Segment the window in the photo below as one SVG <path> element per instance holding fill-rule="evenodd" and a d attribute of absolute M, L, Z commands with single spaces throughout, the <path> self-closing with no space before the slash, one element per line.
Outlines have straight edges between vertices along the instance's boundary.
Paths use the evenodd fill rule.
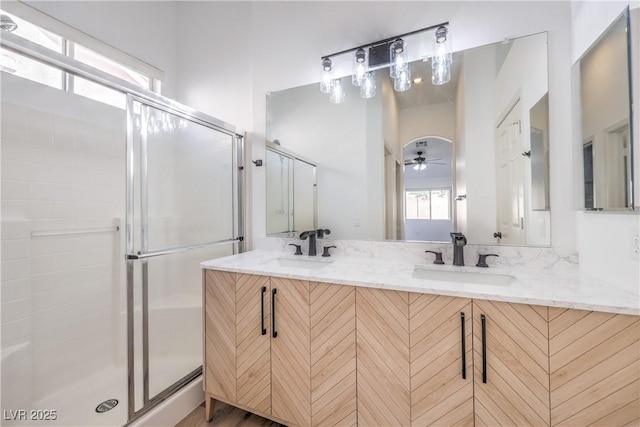
<path fill-rule="evenodd" d="M 405 219 L 411 219 L 442 220 L 451 220 L 451 189 L 437 189 L 405 190 Z"/>
<path fill-rule="evenodd" d="M 156 89 L 159 93 L 160 81 L 152 76 L 116 61 L 81 44 L 47 30 L 4 10 L 0 10 L 2 14 L 9 16 L 18 26 L 13 34 L 57 52 L 147 90 Z M 120 108 L 125 109 L 126 98 L 123 93 L 80 77 L 65 72 L 59 69 L 31 59 L 9 50 L 0 48 L 0 70 L 43 84 L 82 96 Z M 58 27 L 72 34 L 78 34 L 79 39 L 87 36 L 60 23 L 57 23 Z M 27 11 L 40 22 L 44 19 L 40 14 L 32 10 Z M 87 40 L 94 44 L 100 43 L 94 39 Z M 128 55 L 118 51 L 118 56 L 123 57 Z M 105 50 L 116 50 L 105 45 Z M 130 58 L 134 62 L 138 60 Z"/>

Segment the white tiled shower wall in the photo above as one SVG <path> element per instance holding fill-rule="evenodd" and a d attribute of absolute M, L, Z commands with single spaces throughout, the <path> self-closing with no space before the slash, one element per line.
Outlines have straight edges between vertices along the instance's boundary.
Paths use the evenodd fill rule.
<path fill-rule="evenodd" d="M 116 227 L 124 215 L 125 111 L 2 73 L 2 82 L 2 293 L 2 382 L 11 389 L 2 396 L 4 409 L 28 408 L 30 403 L 48 395 L 58 388 L 115 361 L 123 349 L 121 320 L 123 284 L 122 227 L 119 232 L 42 237 L 30 236 L 39 231 L 56 231 Z"/>

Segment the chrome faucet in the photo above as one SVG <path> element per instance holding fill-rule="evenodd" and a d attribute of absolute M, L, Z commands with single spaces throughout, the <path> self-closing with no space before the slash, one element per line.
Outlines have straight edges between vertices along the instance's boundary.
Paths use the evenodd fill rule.
<path fill-rule="evenodd" d="M 464 266 L 464 252 L 463 247 L 467 244 L 467 240 L 463 233 L 459 232 L 451 232 L 450 235 L 452 239 L 453 247 L 453 265 L 460 266 Z"/>
<path fill-rule="evenodd" d="M 305 240 L 309 237 L 309 243 L 308 256 L 317 256 L 317 238 L 323 238 L 325 234 L 329 234 L 331 233 L 329 229 L 317 229 L 313 230 L 305 231 L 300 234 L 300 239 Z"/>

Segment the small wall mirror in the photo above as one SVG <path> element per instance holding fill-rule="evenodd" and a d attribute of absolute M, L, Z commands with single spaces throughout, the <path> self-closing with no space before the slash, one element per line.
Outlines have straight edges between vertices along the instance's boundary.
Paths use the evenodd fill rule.
<path fill-rule="evenodd" d="M 317 222 L 316 181 L 317 165 L 310 161 L 302 158 L 296 154 L 268 141 L 267 145 L 265 165 L 266 169 L 266 186 L 267 236 L 288 236 L 302 231 L 316 228 Z"/>
<path fill-rule="evenodd" d="M 631 109 L 631 91 L 632 83 L 631 62 L 630 15 L 628 9 L 619 16 L 578 61 L 581 102 L 581 124 L 582 134 L 584 205 L 586 210 L 633 210 L 634 200 L 633 127 Z"/>

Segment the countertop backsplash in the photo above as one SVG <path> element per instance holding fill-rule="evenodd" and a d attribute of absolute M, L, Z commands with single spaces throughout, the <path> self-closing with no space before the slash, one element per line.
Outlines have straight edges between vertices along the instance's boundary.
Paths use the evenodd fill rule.
<path fill-rule="evenodd" d="M 370 258 L 379 258 L 387 260 L 400 260 L 421 263 L 432 261 L 435 255 L 425 253 L 426 250 L 441 251 L 446 264 L 451 264 L 453 259 L 453 245 L 449 243 L 425 242 L 375 241 L 351 240 L 334 240 L 327 238 L 317 239 L 318 251 L 318 257 L 322 254 L 322 247 L 333 245 L 337 247 L 331 250 L 331 255 L 336 257 L 345 256 L 352 256 Z M 470 266 L 475 265 L 478 259 L 478 254 L 498 254 L 499 258 L 491 257 L 486 260 L 490 266 L 539 268 L 547 270 L 566 271 L 579 270 L 578 253 L 562 253 L 551 247 L 537 247 L 507 246 L 476 244 L 467 244 L 464 248 L 464 255 L 465 265 Z M 287 238 L 267 237 L 256 240 L 255 249 L 278 251 L 286 253 L 292 253 L 296 250 L 288 245 L 292 243 L 301 244 L 303 253 L 308 253 L 308 240 L 302 241 L 296 238 Z"/>

